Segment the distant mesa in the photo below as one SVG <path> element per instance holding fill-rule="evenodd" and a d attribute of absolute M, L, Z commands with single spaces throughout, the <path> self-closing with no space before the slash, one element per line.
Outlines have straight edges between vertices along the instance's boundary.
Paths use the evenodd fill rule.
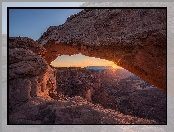
<path fill-rule="evenodd" d="M 88 69 L 99 70 L 109 69 L 112 69 L 112 66 L 88 66 L 84 68 Z"/>

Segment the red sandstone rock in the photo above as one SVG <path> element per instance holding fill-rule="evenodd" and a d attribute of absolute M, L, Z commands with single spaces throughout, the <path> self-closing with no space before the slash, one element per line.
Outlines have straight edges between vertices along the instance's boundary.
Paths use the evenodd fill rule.
<path fill-rule="evenodd" d="M 46 32 L 41 36 L 38 42 L 46 48 L 47 52 L 45 56 L 46 61 L 50 64 L 58 55 L 62 53 L 62 49 L 58 48 L 62 45 L 66 45 L 66 50 L 63 54 L 70 54 L 81 53 L 88 56 L 92 56 L 114 61 L 118 65 L 130 71 L 140 77 L 156 86 L 162 90 L 166 91 L 166 9 L 91 9 L 89 10 L 84 10 L 79 13 L 72 16 L 68 18 L 66 22 L 62 25 L 58 26 L 50 26 Z"/>
<path fill-rule="evenodd" d="M 101 105 L 105 108 L 109 108 L 115 110 L 120 111 L 120 112 L 128 115 L 132 115 L 143 118 L 156 120 L 158 122 L 162 124 L 166 123 L 166 94 L 152 85 L 145 82 L 131 73 L 126 70 L 122 69 L 118 69 L 113 71 L 112 69 L 106 70 L 99 72 L 83 68 L 56 68 L 57 72 L 57 92 L 69 97 L 80 96 L 92 103 Z"/>
<path fill-rule="evenodd" d="M 36 76 L 41 75 L 45 73 L 48 66 L 48 65 L 45 60 L 41 57 L 33 53 L 32 51 L 23 49 L 24 48 L 15 48 L 13 49 L 9 49 L 9 74 L 10 74 L 9 78 L 12 79 L 21 77 L 30 76 Z"/>
<path fill-rule="evenodd" d="M 82 97 L 86 99 L 90 102 L 92 101 L 92 96 L 96 95 L 100 88 L 101 84 L 100 80 L 100 76 L 95 73 L 94 71 L 81 68 L 74 68 L 68 67 L 70 68 L 56 68 L 57 72 L 57 92 L 70 97 L 77 96 L 77 95 Z"/>
<path fill-rule="evenodd" d="M 34 97 L 40 96 L 44 96 L 45 97 L 50 95 L 48 94 L 57 94 L 55 93 L 56 85 L 55 70 L 50 67 L 44 59 L 40 56 L 33 53 L 32 51 L 21 48 L 12 48 L 14 49 L 9 49 L 9 101 L 11 110 L 13 110 L 18 106 L 26 102 L 29 98 Z"/>
<path fill-rule="evenodd" d="M 20 48 L 27 49 L 32 51 L 36 54 L 44 56 L 45 50 L 46 52 L 45 48 L 38 44 L 37 41 L 35 41 L 27 37 L 10 37 L 9 40 L 9 48 L 11 49 L 16 48 Z"/>

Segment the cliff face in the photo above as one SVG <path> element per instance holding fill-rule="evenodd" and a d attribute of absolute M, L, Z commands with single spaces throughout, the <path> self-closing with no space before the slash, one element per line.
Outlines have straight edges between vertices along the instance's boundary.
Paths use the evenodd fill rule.
<path fill-rule="evenodd" d="M 82 11 L 68 18 L 66 22 L 62 25 L 58 26 L 52 26 L 42 35 L 38 41 L 39 44 L 44 46 L 47 51 L 44 57 L 49 64 L 60 54 L 70 54 L 81 53 L 88 56 L 98 57 L 115 62 L 118 65 L 128 70 L 147 81 L 161 89 L 161 90 L 166 91 L 166 10 L 164 9 L 101 9 L 90 9 Z M 63 51 L 63 48 L 59 49 L 62 45 L 67 51 Z"/>
<path fill-rule="evenodd" d="M 86 99 L 87 101 L 92 102 L 92 97 L 98 95 L 98 94 L 101 95 L 103 94 L 104 97 L 104 92 L 102 88 L 101 90 L 101 84 L 100 75 L 91 70 L 84 69 L 80 68 L 56 68 L 57 72 L 57 76 L 56 74 L 57 80 L 57 92 L 69 97 L 80 96 Z"/>
<path fill-rule="evenodd" d="M 51 68 L 47 63 L 40 55 L 41 50 L 42 48 L 34 41 L 30 39 L 22 38 L 11 38 L 9 42 L 9 99 L 10 107 L 11 111 L 15 109 L 19 106 L 26 102 L 31 98 L 40 96 L 45 98 L 49 98 L 49 94 L 54 92 L 56 88 L 56 84 L 55 69 Z M 31 48 L 31 47 L 35 47 L 36 48 Z M 38 47 L 38 51 L 36 47 Z"/>

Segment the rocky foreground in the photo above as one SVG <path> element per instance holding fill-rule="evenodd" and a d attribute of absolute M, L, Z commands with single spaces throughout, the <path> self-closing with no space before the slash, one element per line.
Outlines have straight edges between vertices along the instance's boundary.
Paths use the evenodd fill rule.
<path fill-rule="evenodd" d="M 156 21 L 160 15 L 166 12 L 162 10 L 157 13 L 157 17 L 150 21 L 153 25 L 151 26 L 144 22 L 147 31 L 147 35 L 144 30 L 138 33 L 143 35 L 145 39 L 136 38 L 142 42 L 146 41 L 144 48 L 147 49 L 150 39 L 154 45 L 144 53 L 144 50 L 139 50 L 143 47 L 142 43 L 136 45 L 128 45 L 131 43 L 126 43 L 126 46 L 137 50 L 122 50 L 122 48 L 115 43 L 110 44 L 111 48 L 106 47 L 102 45 L 90 47 L 86 46 L 73 46 L 71 42 L 68 46 L 68 43 L 67 37 L 63 38 L 60 44 L 55 43 L 51 34 L 56 35 L 57 31 L 64 31 L 64 26 L 49 28 L 37 42 L 27 37 L 17 37 L 9 38 L 9 61 L 8 66 L 9 72 L 8 81 L 9 79 L 8 92 L 9 92 L 8 99 L 9 104 L 8 109 L 9 119 L 8 117 L 9 124 L 166 124 L 166 97 L 164 93 L 158 89 L 143 82 L 135 77 L 123 78 L 119 80 L 113 73 L 113 81 L 108 72 L 96 73 L 94 71 L 82 69 L 58 69 L 50 66 L 50 59 L 54 59 L 59 54 L 72 54 L 81 52 L 86 55 L 93 56 L 97 56 L 98 52 L 103 53 L 100 57 L 102 58 L 107 56 L 108 60 L 113 59 L 117 60 L 116 55 L 120 56 L 122 54 L 131 53 L 135 55 L 135 59 L 129 55 L 124 57 L 121 63 L 125 62 L 123 66 L 129 69 L 127 63 L 131 61 L 135 64 L 138 64 L 134 68 L 139 70 L 143 77 L 148 80 L 152 75 L 149 73 L 147 65 L 157 66 L 158 60 L 162 61 L 156 71 L 153 66 L 153 78 L 152 83 L 164 90 L 165 78 L 165 45 L 164 41 L 165 23 L 158 22 L 165 19 L 161 16 L 160 21 Z M 72 23 L 77 19 L 73 19 L 82 15 L 87 18 L 93 18 L 99 11 L 86 10 L 77 15 L 68 18 L 66 25 Z M 151 10 L 147 11 L 139 12 L 133 11 L 136 17 L 136 15 L 146 22 L 146 16 L 150 17 L 149 15 Z M 107 17 L 105 19 L 110 16 L 114 18 L 121 13 L 119 10 L 108 12 L 106 9 L 106 12 L 101 11 L 101 16 L 102 14 Z M 136 55 L 149 59 L 147 61 L 143 61 L 143 69 L 140 68 L 139 59 Z M 94 24 L 98 30 L 102 32 L 101 24 Z M 115 52 L 113 44 L 120 49 L 116 54 L 111 54 Z M 82 37 L 76 36 L 72 43 L 77 43 L 75 40 Z M 159 36 L 162 43 L 158 43 L 155 38 L 159 38 Z M 154 25 L 159 25 L 157 29 L 153 29 Z M 158 44 L 160 48 L 153 50 Z M 157 57 L 161 57 L 155 61 L 151 61 Z M 103 18 L 99 17 L 98 19 L 102 22 Z M 152 11 L 152 15 L 154 15 L 155 11 Z M 107 23 L 105 28 L 109 28 Z M 126 13 L 130 14 L 129 9 Z M 132 35 L 136 35 L 135 31 Z M 131 36 L 131 40 L 135 38 Z M 150 53 L 154 51 L 154 55 Z M 156 77 L 158 81 L 154 81 Z M 55 46 L 54 50 L 51 49 Z M 160 73 L 157 72 L 161 69 Z M 61 34 L 60 32 L 57 37 Z M 98 40 L 96 40 L 98 45 Z M 147 62 L 152 62 L 152 64 Z"/>

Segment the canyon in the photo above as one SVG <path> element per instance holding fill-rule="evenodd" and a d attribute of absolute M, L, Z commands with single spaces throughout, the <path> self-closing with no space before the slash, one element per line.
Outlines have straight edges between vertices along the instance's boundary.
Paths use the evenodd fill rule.
<path fill-rule="evenodd" d="M 161 9 L 125 10 L 115 9 L 111 10 L 103 9 L 85 9 L 79 13 L 71 16 L 67 20 L 63 25 L 57 26 L 50 26 L 39 39 L 35 41 L 26 37 L 10 37 L 8 42 L 9 44 L 9 61 L 8 65 L 9 73 L 9 84 L 8 88 L 9 96 L 9 104 L 8 108 L 9 114 L 9 124 L 166 124 L 166 96 L 164 92 L 166 92 L 166 10 Z M 114 72 L 102 71 L 100 74 L 88 69 L 78 68 L 57 68 L 50 66 L 50 63 L 59 56 L 64 54 L 68 55 L 79 54 L 113 61 L 118 65 L 128 70 L 136 75 L 120 79 L 116 78 L 114 82 L 111 77 L 108 81 L 109 76 L 115 77 Z M 148 82 L 143 82 L 138 76 Z M 149 85 L 150 82 L 154 86 Z"/>
<path fill-rule="evenodd" d="M 138 117 L 156 121 L 162 124 L 166 122 L 166 111 L 167 113 L 166 104 L 166 94 L 154 86 L 144 81 L 140 78 L 131 73 L 124 69 L 116 69 L 118 70 L 113 69 L 97 70 L 82 68 L 71 67 L 67 68 L 56 68 L 57 87 L 57 91 L 59 95 L 63 95 L 66 97 L 73 97 L 78 96 L 82 97 L 91 103 L 96 104 L 100 104 L 102 107 L 118 111 L 124 114 Z"/>

